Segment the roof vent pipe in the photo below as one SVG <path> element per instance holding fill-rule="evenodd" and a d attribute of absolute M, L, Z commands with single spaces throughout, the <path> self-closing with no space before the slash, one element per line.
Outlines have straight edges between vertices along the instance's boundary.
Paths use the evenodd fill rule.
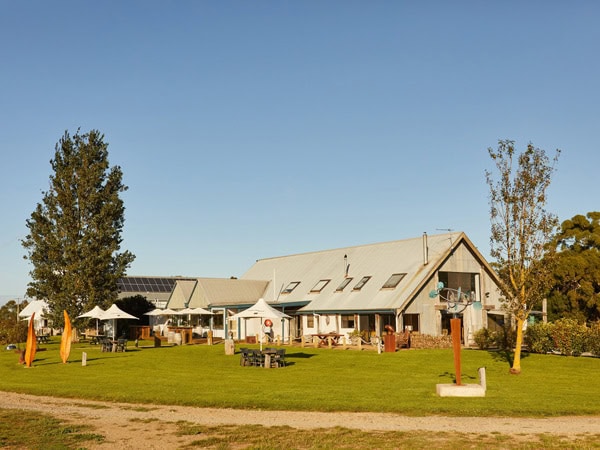
<path fill-rule="evenodd" d="M 425 231 L 423 234 L 423 264 L 426 265 L 428 264 L 428 247 L 427 234 Z"/>

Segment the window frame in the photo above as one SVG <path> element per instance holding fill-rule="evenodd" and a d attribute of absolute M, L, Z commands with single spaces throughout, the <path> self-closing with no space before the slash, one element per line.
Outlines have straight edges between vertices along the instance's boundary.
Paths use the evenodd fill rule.
<path fill-rule="evenodd" d="M 335 292 L 340 293 L 338 292 L 343 292 L 346 287 L 351 283 L 354 278 L 352 277 L 347 277 L 343 279 L 343 280 L 338 286 L 335 291 Z"/>
<path fill-rule="evenodd" d="M 286 287 L 281 293 L 286 295 L 291 293 L 292 292 L 299 286 L 301 282 L 299 281 L 293 281 L 289 283 L 288 284 Z"/>
<path fill-rule="evenodd" d="M 405 277 L 408 273 L 393 273 L 383 285 L 381 289 L 390 290 L 392 290 L 396 288 L 399 284 Z M 394 277 L 399 277 L 399 278 L 394 284 L 393 280 Z"/>
<path fill-rule="evenodd" d="M 331 280 L 332 279 L 321 279 L 311 288 L 309 292 L 312 293 L 319 293 L 328 285 Z"/>
<path fill-rule="evenodd" d="M 363 276 L 358 283 L 354 286 L 352 290 L 355 291 L 360 291 L 367 283 L 372 277 L 373 276 Z"/>

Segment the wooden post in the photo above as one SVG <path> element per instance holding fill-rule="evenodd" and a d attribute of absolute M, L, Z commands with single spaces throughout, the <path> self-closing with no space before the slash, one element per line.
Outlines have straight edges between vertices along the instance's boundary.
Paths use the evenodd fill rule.
<path fill-rule="evenodd" d="M 460 337 L 461 319 L 457 318 L 453 318 L 450 320 L 451 324 L 451 333 L 453 346 L 454 360 L 456 383 L 456 385 L 461 385 L 461 344 Z"/>
<path fill-rule="evenodd" d="M 84 352 L 82 354 L 82 366 L 87 366 L 87 354 L 88 353 Z"/>
<path fill-rule="evenodd" d="M 332 347 L 332 339 L 329 335 L 327 338 L 328 348 L 331 349 Z"/>
<path fill-rule="evenodd" d="M 213 331 L 211 330 L 209 330 L 207 334 L 207 343 L 208 345 L 212 345 L 213 341 Z"/>

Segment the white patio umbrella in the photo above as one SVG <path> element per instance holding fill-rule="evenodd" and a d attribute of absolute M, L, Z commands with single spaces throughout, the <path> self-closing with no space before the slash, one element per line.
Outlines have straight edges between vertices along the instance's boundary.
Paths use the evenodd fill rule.
<path fill-rule="evenodd" d="M 192 311 L 191 314 L 194 315 L 215 315 L 215 313 L 200 307 L 196 308 L 192 308 L 191 311 Z"/>
<path fill-rule="evenodd" d="M 159 315 L 157 316 L 164 315 L 176 315 L 177 313 L 178 312 L 174 310 L 169 308 L 165 308 L 167 309 L 161 309 L 160 312 L 158 312 L 152 315 Z"/>
<path fill-rule="evenodd" d="M 154 310 L 144 313 L 144 315 L 153 316 L 158 316 L 162 315 L 163 310 L 158 308 L 154 309 Z"/>
<path fill-rule="evenodd" d="M 139 320 L 138 318 L 130 314 L 125 312 L 118 308 L 116 304 L 113 305 L 105 311 L 102 315 L 101 320 L 112 320 L 113 338 L 115 340 L 116 328 L 116 320 L 121 319 L 132 319 Z"/>
<path fill-rule="evenodd" d="M 77 318 L 91 318 L 96 319 L 96 333 L 98 336 L 98 320 L 102 318 L 102 316 L 105 312 L 103 309 L 96 305 L 96 306 L 89 311 L 77 316 Z"/>
<path fill-rule="evenodd" d="M 259 318 L 261 322 L 260 350 L 262 351 L 263 329 L 262 324 L 264 319 L 290 319 L 290 316 L 274 308 L 265 302 L 264 298 L 260 298 L 254 305 L 249 308 L 231 316 L 231 318 L 241 318 L 246 319 L 255 318 Z"/>

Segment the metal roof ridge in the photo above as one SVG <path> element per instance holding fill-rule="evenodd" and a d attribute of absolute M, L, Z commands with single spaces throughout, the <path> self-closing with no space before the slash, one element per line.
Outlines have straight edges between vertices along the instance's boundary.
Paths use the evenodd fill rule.
<path fill-rule="evenodd" d="M 409 238 L 394 240 L 355 245 L 328 249 L 312 251 L 296 253 L 292 254 L 261 258 L 256 260 L 256 262 L 276 259 L 287 258 L 294 256 L 300 256 L 332 252 L 349 249 L 354 249 L 382 245 L 405 242 L 424 239 L 422 235 L 421 236 Z M 434 238 L 448 236 L 455 236 L 465 233 L 462 231 L 453 231 L 453 232 L 434 234 L 427 234 L 428 238 Z"/>

